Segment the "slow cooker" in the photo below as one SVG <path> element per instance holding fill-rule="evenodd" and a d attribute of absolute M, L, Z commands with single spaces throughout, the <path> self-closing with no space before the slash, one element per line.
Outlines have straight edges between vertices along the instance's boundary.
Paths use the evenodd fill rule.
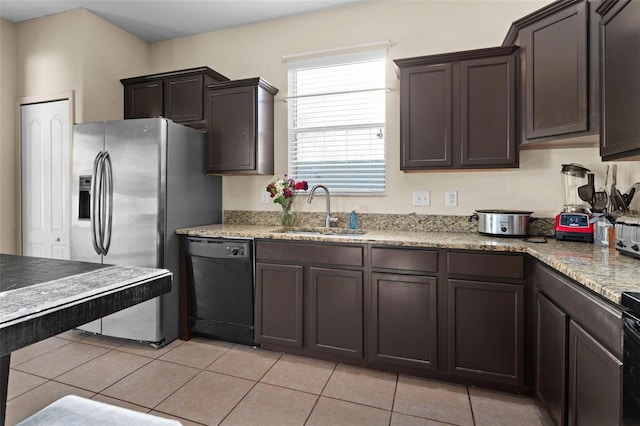
<path fill-rule="evenodd" d="M 528 236 L 529 230 L 530 216 L 533 212 L 529 211 L 507 210 L 476 210 L 474 214 L 470 217 L 470 220 L 476 219 L 478 222 L 478 232 L 486 235 L 497 236 L 511 236 L 515 237 Z"/>

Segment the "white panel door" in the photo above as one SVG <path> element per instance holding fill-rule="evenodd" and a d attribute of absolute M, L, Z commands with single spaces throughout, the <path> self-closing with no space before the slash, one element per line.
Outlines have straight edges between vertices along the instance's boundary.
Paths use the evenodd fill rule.
<path fill-rule="evenodd" d="M 21 106 L 21 119 L 22 141 L 21 151 L 22 181 L 22 229 L 23 255 L 66 259 L 70 258 L 69 242 L 70 238 L 69 226 L 70 222 L 70 155 L 69 100 L 26 105 Z"/>

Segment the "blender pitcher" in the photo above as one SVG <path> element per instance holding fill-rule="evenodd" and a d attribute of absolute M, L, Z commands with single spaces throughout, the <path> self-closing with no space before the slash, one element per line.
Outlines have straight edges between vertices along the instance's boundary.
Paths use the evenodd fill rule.
<path fill-rule="evenodd" d="M 579 164 L 572 163 L 570 164 L 563 164 L 561 171 L 564 189 L 564 201 L 563 212 L 588 212 L 588 207 L 583 200 L 580 199 L 578 192 L 579 187 L 587 184 L 587 174 L 590 170 Z"/>

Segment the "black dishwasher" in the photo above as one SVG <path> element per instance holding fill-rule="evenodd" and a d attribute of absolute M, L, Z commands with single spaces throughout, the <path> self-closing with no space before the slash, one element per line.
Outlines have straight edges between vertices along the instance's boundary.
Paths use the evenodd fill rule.
<path fill-rule="evenodd" d="M 251 240 L 214 238 L 186 237 L 185 243 L 188 301 L 188 313 L 189 327 L 194 334 L 249 345 L 255 345 L 254 334 L 254 284 L 253 245 Z"/>

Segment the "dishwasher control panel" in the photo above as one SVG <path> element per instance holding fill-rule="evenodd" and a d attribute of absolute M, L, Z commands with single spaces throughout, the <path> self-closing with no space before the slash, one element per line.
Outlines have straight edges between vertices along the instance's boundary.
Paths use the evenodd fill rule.
<path fill-rule="evenodd" d="M 243 244 L 230 244 L 226 246 L 226 253 L 227 257 L 244 257 L 246 256 L 245 251 L 245 245 Z"/>

